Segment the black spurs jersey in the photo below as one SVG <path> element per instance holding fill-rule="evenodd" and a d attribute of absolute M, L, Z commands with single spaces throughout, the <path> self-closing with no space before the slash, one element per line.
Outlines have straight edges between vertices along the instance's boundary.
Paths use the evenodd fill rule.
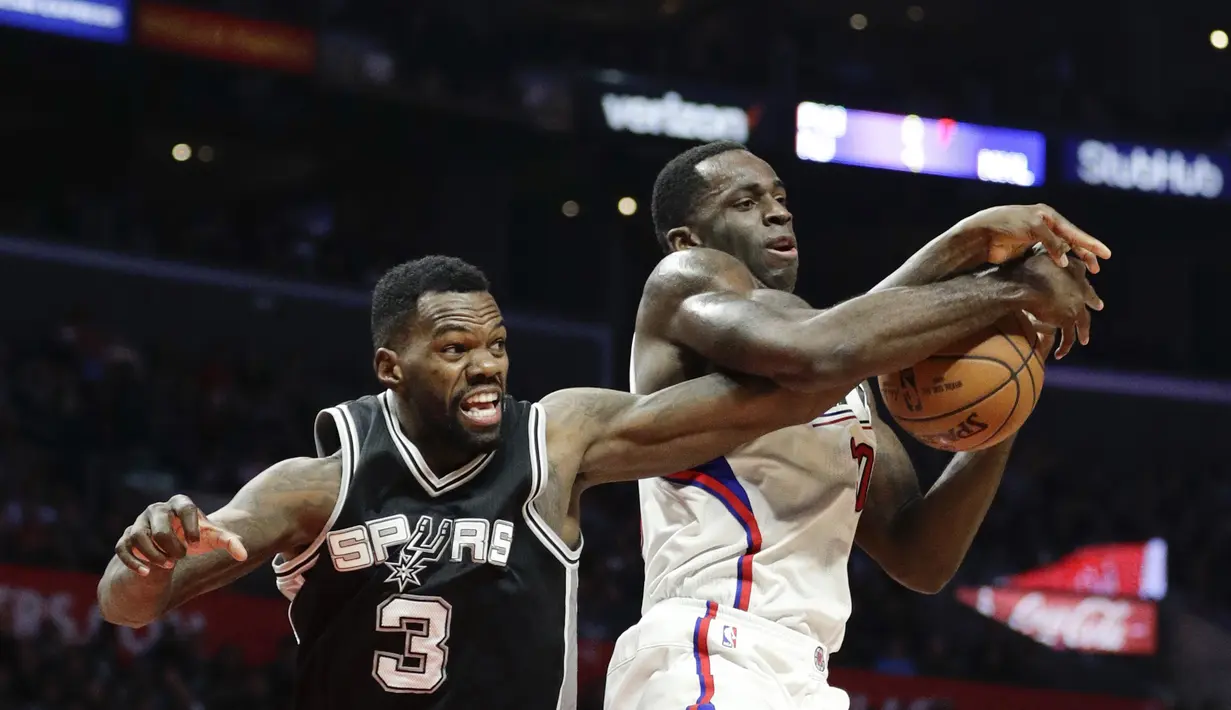
<path fill-rule="evenodd" d="M 549 710 L 575 707 L 577 550 L 569 550 L 541 518 L 532 504 L 547 484 L 544 414 L 540 406 L 504 398 L 501 447 L 444 476 L 433 473 L 399 426 L 391 392 L 324 409 L 315 420 L 318 456 L 340 451 L 343 473 L 339 500 L 329 524 L 311 546 L 293 559 L 274 559 L 279 589 L 292 601 L 289 613 L 298 644 L 296 703 L 297 710 L 383 710 Z"/>

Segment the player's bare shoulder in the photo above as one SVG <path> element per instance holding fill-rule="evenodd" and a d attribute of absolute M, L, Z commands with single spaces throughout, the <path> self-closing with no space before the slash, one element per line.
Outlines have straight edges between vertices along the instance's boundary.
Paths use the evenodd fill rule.
<path fill-rule="evenodd" d="M 281 461 L 263 472 L 236 496 L 236 504 L 267 525 L 279 527 L 288 538 L 283 542 L 281 551 L 293 551 L 301 546 L 311 543 L 327 523 L 337 503 L 341 488 L 343 470 L 340 455 L 321 458 L 298 457 Z"/>
<path fill-rule="evenodd" d="M 671 253 L 662 259 L 647 279 L 636 319 L 636 339 L 633 356 L 636 366 L 636 390 L 653 391 L 705 373 L 708 369 L 704 358 L 696 354 L 687 337 L 681 334 L 688 327 L 682 324 L 689 313 L 705 311 L 727 299 L 747 297 L 758 285 L 745 264 L 729 254 L 713 249 L 697 247 Z"/>
<path fill-rule="evenodd" d="M 643 291 L 642 310 L 646 310 L 647 306 L 657 307 L 677 304 L 686 298 L 711 291 L 732 291 L 745 294 L 758 287 L 757 283 L 746 265 L 731 255 L 715 249 L 697 247 L 674 252 L 664 257 L 655 268 L 647 280 Z"/>
<path fill-rule="evenodd" d="M 272 466 L 260 476 L 265 478 L 260 490 L 263 494 L 282 497 L 287 500 L 297 501 L 309 506 L 328 504 L 331 508 L 336 499 L 342 474 L 342 462 L 339 453 L 326 457 L 298 457 L 284 460 Z"/>

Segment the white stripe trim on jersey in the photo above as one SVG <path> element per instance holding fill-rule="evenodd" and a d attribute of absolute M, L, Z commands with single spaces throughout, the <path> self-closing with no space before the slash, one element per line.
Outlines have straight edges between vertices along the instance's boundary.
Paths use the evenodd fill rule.
<path fill-rule="evenodd" d="M 523 513 L 528 526 L 544 545 L 567 567 L 575 567 L 578 563 L 584 543 L 584 539 L 579 539 L 577 548 L 573 549 L 552 529 L 541 515 L 535 504 L 550 483 L 546 441 L 546 414 L 540 404 L 536 403 L 531 405 L 528 428 L 532 479 L 530 495 L 523 507 Z"/>
<path fill-rule="evenodd" d="M 855 390 L 859 395 L 865 409 L 871 410 L 873 406 L 869 403 L 872 396 L 869 390 L 870 386 L 871 386 L 868 380 L 860 383 Z"/>
<path fill-rule="evenodd" d="M 357 462 L 359 451 L 359 443 L 353 422 L 344 404 L 324 410 L 317 415 L 317 421 L 324 415 L 328 414 L 333 420 L 338 432 L 341 451 L 342 464 L 338 495 L 329 518 L 316 538 L 303 552 L 288 560 L 280 553 L 276 555 L 272 563 L 275 574 L 285 576 L 315 556 L 335 523 L 344 505 Z M 317 435 L 316 440 L 318 455 L 323 455 L 323 444 Z"/>
<path fill-rule="evenodd" d="M 387 428 L 402 458 L 412 475 L 429 495 L 437 497 L 470 481 L 484 469 L 494 456 L 494 451 L 479 456 L 458 469 L 443 476 L 437 476 L 430 467 L 415 444 L 408 439 L 402 431 L 395 413 L 396 405 L 392 400 L 392 391 L 387 390 L 378 397 Z"/>
<path fill-rule="evenodd" d="M 315 566 L 319 562 L 320 556 L 318 555 L 299 567 L 292 573 L 280 576 L 276 576 L 275 583 L 278 590 L 282 595 L 292 602 L 302 587 L 305 581 L 304 575 Z"/>
<path fill-rule="evenodd" d="M 278 589 L 289 601 L 287 609 L 287 618 L 297 645 L 301 642 L 293 617 L 293 606 L 298 594 L 306 582 L 305 574 L 319 562 L 319 554 L 309 562 L 298 569 L 295 573 L 282 577 L 277 577 L 275 582 Z"/>
<path fill-rule="evenodd" d="M 829 425 L 848 422 L 853 420 L 866 427 L 871 425 L 871 420 L 867 418 L 862 418 L 853 409 L 842 409 L 840 410 L 828 412 L 817 417 L 811 422 L 811 426 L 816 427 L 829 426 Z"/>
<path fill-rule="evenodd" d="M 294 623 L 293 616 L 293 607 L 294 599 L 292 598 L 287 608 L 287 612 L 288 622 L 297 646 L 301 644 L 301 640 Z"/>
<path fill-rule="evenodd" d="M 633 394 L 637 394 L 636 381 L 635 353 L 636 349 L 636 335 L 634 332 L 630 347 L 629 374 L 629 392 Z"/>
<path fill-rule="evenodd" d="M 563 671 L 561 686 L 556 707 L 557 710 L 577 710 L 577 680 L 578 652 L 577 648 L 578 570 L 577 566 L 566 566 L 565 609 Z"/>

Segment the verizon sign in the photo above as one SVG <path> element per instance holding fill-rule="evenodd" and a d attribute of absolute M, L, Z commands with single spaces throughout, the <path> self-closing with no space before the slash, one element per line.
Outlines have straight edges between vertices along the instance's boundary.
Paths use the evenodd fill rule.
<path fill-rule="evenodd" d="M 613 131 L 699 141 L 728 140 L 746 142 L 755 123 L 755 114 L 739 107 L 689 102 L 674 91 L 669 91 L 659 98 L 636 95 L 605 93 L 600 97 L 606 125 Z"/>
<path fill-rule="evenodd" d="M 1050 647 L 1085 652 L 1130 655 L 1149 655 L 1155 652 L 1157 645 L 1157 610 L 1154 602 L 993 587 L 967 588 L 958 589 L 959 600 L 975 609 L 981 614 L 1000 622 L 1020 633 Z"/>

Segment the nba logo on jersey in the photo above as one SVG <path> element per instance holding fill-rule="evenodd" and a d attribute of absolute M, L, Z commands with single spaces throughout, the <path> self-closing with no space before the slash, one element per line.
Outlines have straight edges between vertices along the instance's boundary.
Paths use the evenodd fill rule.
<path fill-rule="evenodd" d="M 818 646 L 815 651 L 814 660 L 815 665 L 818 671 L 825 672 L 827 664 L 826 661 L 826 654 L 823 647 Z"/>
<path fill-rule="evenodd" d="M 737 638 L 737 628 L 732 626 L 724 626 L 722 636 L 722 645 L 732 649 L 736 648 Z"/>

